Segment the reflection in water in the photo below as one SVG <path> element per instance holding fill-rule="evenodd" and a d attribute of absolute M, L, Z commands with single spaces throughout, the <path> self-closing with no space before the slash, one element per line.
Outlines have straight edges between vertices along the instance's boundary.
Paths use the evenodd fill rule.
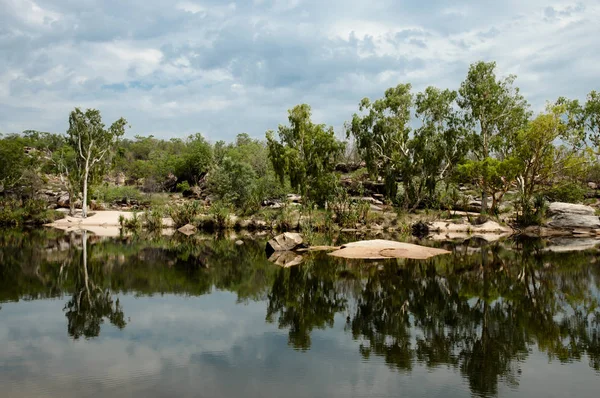
<path fill-rule="evenodd" d="M 7 232 L 0 236 L 0 302 L 70 296 L 64 308 L 68 333 L 73 339 L 99 337 L 104 319 L 122 330 L 127 324 L 118 296 L 122 294 L 151 295 L 169 293 L 189 296 L 212 295 L 215 289 L 235 293 L 239 303 L 266 302 L 266 321 L 288 332 L 288 345 L 311 356 L 311 337 L 316 329 L 329 330 L 335 328 L 336 316 L 347 318 L 343 330 L 356 341 L 356 352 L 366 361 L 382 357 L 390 369 L 411 374 L 417 365 L 433 369 L 445 367 L 462 375 L 468 383 L 471 392 L 481 396 L 498 396 L 500 384 L 519 389 L 524 365 L 533 352 L 543 352 L 549 360 L 568 364 L 574 361 L 586 361 L 600 376 L 600 312 L 599 305 L 600 269 L 595 251 L 557 254 L 545 251 L 543 242 L 513 242 L 488 246 L 473 242 L 449 247 L 455 254 L 423 261 L 400 260 L 378 263 L 349 262 L 318 254 L 307 257 L 301 266 L 283 269 L 268 262 L 264 256 L 264 242 L 250 240 L 240 247 L 229 240 L 206 240 L 200 236 L 188 238 L 130 238 L 103 240 L 94 237 L 33 232 L 27 235 Z"/>
<path fill-rule="evenodd" d="M 100 268 L 100 264 L 94 263 L 90 264 L 91 274 L 88 270 L 88 245 L 87 232 L 83 230 L 81 257 L 76 257 L 69 268 L 73 271 L 74 290 L 71 298 L 65 305 L 66 316 L 68 320 L 68 334 L 76 339 L 82 336 L 87 338 L 99 336 L 100 326 L 105 318 L 118 328 L 123 329 L 126 324 L 123 312 L 118 299 L 114 300 L 109 290 L 104 289 L 95 282 L 96 278 L 103 278 L 102 272 L 98 272 Z"/>

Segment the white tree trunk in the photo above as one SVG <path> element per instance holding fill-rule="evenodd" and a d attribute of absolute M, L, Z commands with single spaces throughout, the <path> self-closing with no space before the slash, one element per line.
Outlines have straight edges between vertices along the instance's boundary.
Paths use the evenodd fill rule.
<path fill-rule="evenodd" d="M 85 218 L 87 217 L 87 201 L 88 185 L 89 165 L 89 161 L 86 161 L 85 174 L 84 173 L 83 187 L 83 191 L 82 212 L 82 217 Z"/>

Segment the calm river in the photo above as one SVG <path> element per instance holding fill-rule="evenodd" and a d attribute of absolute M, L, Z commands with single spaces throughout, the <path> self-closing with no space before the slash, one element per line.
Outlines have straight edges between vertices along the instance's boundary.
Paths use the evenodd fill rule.
<path fill-rule="evenodd" d="M 486 245 L 474 240 L 458 244 L 442 244 L 454 254 L 423 261 L 391 260 L 373 263 L 333 259 L 322 253 L 306 257 L 302 265 L 285 269 L 266 261 L 263 240 L 246 238 L 243 246 L 233 240 L 202 237 L 140 237 L 102 238 L 50 231 L 9 231 L 0 231 L 0 397 L 369 397 L 600 397 L 600 265 L 598 251 L 555 253 L 547 251 L 548 242 L 515 241 Z"/>

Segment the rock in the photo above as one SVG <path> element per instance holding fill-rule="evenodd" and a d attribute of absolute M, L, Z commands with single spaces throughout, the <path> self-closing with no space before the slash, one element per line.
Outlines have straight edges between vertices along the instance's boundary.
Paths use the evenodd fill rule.
<path fill-rule="evenodd" d="M 480 233 L 497 233 L 502 234 L 507 233 L 511 233 L 514 231 L 509 227 L 503 226 L 493 221 L 488 221 L 479 225 L 474 225 L 466 223 L 456 223 L 452 221 L 438 221 L 425 224 L 427 225 L 428 231 L 433 232 L 457 232 Z M 421 225 L 421 231 L 423 228 Z"/>
<path fill-rule="evenodd" d="M 372 197 L 353 197 L 349 198 L 353 201 L 360 202 L 366 202 L 375 205 L 383 205 L 383 202 Z"/>
<path fill-rule="evenodd" d="M 297 233 L 286 232 L 286 233 L 281 234 L 268 241 L 266 248 L 267 253 L 282 251 L 290 251 L 301 247 L 303 243 L 303 239 L 301 235 Z"/>
<path fill-rule="evenodd" d="M 420 259 L 427 259 L 434 256 L 451 253 L 445 250 L 423 246 L 401 242 L 382 240 L 368 240 L 345 244 L 340 249 L 328 254 L 337 257 L 355 259 L 376 259 L 397 258 Z"/>
<path fill-rule="evenodd" d="M 302 199 L 303 198 L 299 195 L 295 194 L 287 194 L 287 201 L 289 202 L 296 203 L 300 203 Z"/>
<path fill-rule="evenodd" d="M 594 208 L 584 205 L 558 202 L 554 202 L 549 205 L 548 212 L 552 217 L 545 225 L 552 228 L 566 229 L 583 230 L 597 229 L 600 228 L 600 219 L 597 215 L 596 217 Z"/>
<path fill-rule="evenodd" d="M 177 178 L 174 174 L 170 173 L 162 183 L 164 189 L 167 191 L 173 191 L 176 187 L 177 182 Z"/>
<path fill-rule="evenodd" d="M 187 224 L 176 230 L 181 233 L 182 233 L 187 236 L 193 235 L 193 234 L 197 232 L 197 228 L 193 225 L 191 224 Z"/>
<path fill-rule="evenodd" d="M 68 193 L 63 195 L 59 196 L 56 203 L 59 208 L 69 208 L 70 200 Z"/>
<path fill-rule="evenodd" d="M 600 229 L 600 217 L 593 215 L 569 214 L 559 214 L 554 216 L 551 220 L 547 222 L 547 225 L 553 228 L 594 229 Z"/>
<path fill-rule="evenodd" d="M 116 179 L 116 184 L 117 186 L 121 186 L 125 185 L 126 178 L 124 174 L 122 173 L 118 173 Z"/>
<path fill-rule="evenodd" d="M 90 203 L 89 208 L 90 206 L 90 210 L 96 211 L 101 210 L 106 210 L 104 204 L 100 203 L 95 200 L 91 200 Z"/>
<path fill-rule="evenodd" d="M 594 182 L 588 182 L 588 188 L 595 190 L 599 189 L 598 188 L 598 184 L 597 184 Z"/>
<path fill-rule="evenodd" d="M 279 252 L 275 252 L 269 257 L 269 261 L 282 267 L 286 268 L 298 265 L 302 263 L 304 258 L 303 256 L 291 251 L 281 251 Z"/>
<path fill-rule="evenodd" d="M 383 211 L 383 208 L 380 207 L 373 204 L 370 205 L 370 210 L 372 211 L 376 211 L 380 212 Z"/>
<path fill-rule="evenodd" d="M 238 240 L 234 243 L 238 246 L 244 245 L 244 242 L 242 240 Z"/>
<path fill-rule="evenodd" d="M 183 197 L 193 199 L 201 199 L 202 195 L 202 191 L 200 187 L 196 186 L 193 186 L 188 189 L 182 192 Z"/>
<path fill-rule="evenodd" d="M 554 202 L 549 204 L 548 210 L 548 214 L 553 216 L 556 215 L 567 214 L 576 215 L 595 216 L 595 211 L 592 207 L 584 205 L 558 202 Z"/>

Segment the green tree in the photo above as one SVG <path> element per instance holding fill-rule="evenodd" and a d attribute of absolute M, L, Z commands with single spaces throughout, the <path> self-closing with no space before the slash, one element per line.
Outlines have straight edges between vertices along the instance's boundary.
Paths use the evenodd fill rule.
<path fill-rule="evenodd" d="M 332 127 L 327 127 L 322 124 L 316 124 L 311 121 L 311 109 L 309 105 L 301 104 L 288 111 L 289 126 L 280 125 L 278 129 L 279 141 L 275 139 L 273 131 L 267 131 L 266 135 L 268 144 L 270 160 L 282 183 L 286 175 L 289 177 L 292 188 L 297 190 L 306 198 L 320 205 L 324 204 L 327 199 L 336 180 L 334 170 L 336 161 L 343 152 L 345 145 L 336 138 Z"/>
<path fill-rule="evenodd" d="M 24 171 L 31 163 L 24 150 L 25 142 L 22 137 L 15 135 L 10 135 L 1 139 L 0 140 L 0 163 L 3 165 L 0 168 L 0 188 L 3 188 L 4 190 L 13 188 L 22 180 Z"/>
<path fill-rule="evenodd" d="M 196 184 L 206 175 L 213 163 L 213 152 L 210 143 L 199 133 L 189 136 L 185 143 L 183 153 L 178 161 L 177 170 L 176 174 L 179 181 L 187 181 L 192 184 Z"/>
<path fill-rule="evenodd" d="M 473 139 L 473 153 L 484 169 L 491 163 L 487 160 L 495 153 L 501 161 L 510 156 L 515 136 L 525 125 L 529 117 L 528 104 L 520 93 L 518 88 L 513 86 L 516 77 L 512 75 L 504 79 L 497 79 L 495 74 L 496 62 L 485 63 L 481 61 L 471 65 L 466 78 L 459 90 L 458 103 L 465 113 L 465 119 L 470 128 Z M 488 206 L 489 181 L 488 177 L 491 173 L 483 169 L 481 173 L 482 205 L 482 213 L 487 212 Z"/>
<path fill-rule="evenodd" d="M 396 87 L 386 90 L 384 97 L 373 102 L 366 98 L 359 103 L 359 109 L 364 115 L 354 114 L 351 122 L 346 125 L 347 137 L 354 136 L 357 150 L 366 163 L 368 170 L 373 177 L 380 176 L 384 179 L 387 197 L 394 200 L 397 193 L 397 181 L 400 176 L 401 163 L 409 157 L 409 142 L 411 110 L 413 100 L 410 84 L 401 84 Z"/>
<path fill-rule="evenodd" d="M 123 135 L 127 121 L 122 118 L 115 121 L 107 130 L 102 122 L 100 111 L 93 109 L 88 109 L 84 112 L 77 108 L 71 112 L 69 119 L 69 128 L 67 132 L 69 143 L 76 153 L 76 166 L 82 176 L 82 191 L 83 195 L 82 212 L 83 218 L 87 217 L 87 207 L 88 185 L 93 174 L 104 170 L 110 163 L 110 158 L 115 147 L 119 137 Z"/>

